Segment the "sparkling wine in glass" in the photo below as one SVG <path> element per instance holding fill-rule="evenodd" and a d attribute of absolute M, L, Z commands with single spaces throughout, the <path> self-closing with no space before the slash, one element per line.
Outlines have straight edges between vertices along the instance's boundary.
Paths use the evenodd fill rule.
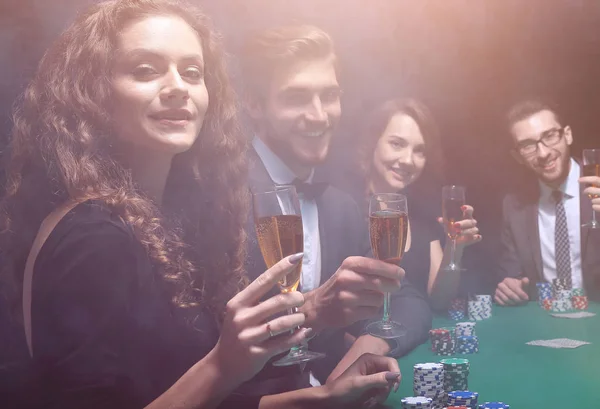
<path fill-rule="evenodd" d="M 583 149 L 583 176 L 596 176 L 600 177 L 600 149 Z M 595 229 L 600 228 L 600 223 L 596 219 L 596 212 L 592 210 L 592 220 L 582 225 L 583 227 L 587 227 Z M 588 195 L 590 199 L 598 198 L 598 195 Z M 593 187 L 600 187 L 595 185 Z"/>
<path fill-rule="evenodd" d="M 455 262 L 456 242 L 457 238 L 460 233 L 458 228 L 454 227 L 455 223 L 463 219 L 463 213 L 462 208 L 465 204 L 465 188 L 461 186 L 451 185 L 442 187 L 442 214 L 448 236 L 452 244 L 450 262 L 444 269 L 454 271 L 462 271 L 461 267 Z"/>
<path fill-rule="evenodd" d="M 271 191 L 253 194 L 253 207 L 256 232 L 260 249 L 266 265 L 270 268 L 282 259 L 286 257 L 303 251 L 303 231 L 299 200 L 294 186 L 284 186 Z M 292 348 L 286 356 L 274 362 L 274 366 L 287 366 L 306 362 L 324 357 L 324 354 L 307 350 L 306 344 Z M 281 294 L 296 291 L 300 282 L 302 263 L 300 262 L 292 271 L 278 282 Z M 287 314 L 293 314 L 294 310 L 290 309 Z"/>
<path fill-rule="evenodd" d="M 408 213 L 406 196 L 399 194 L 376 194 L 371 197 L 369 207 L 369 230 L 372 250 L 375 258 L 389 263 L 398 264 L 401 260 L 405 249 L 408 230 Z M 406 329 L 402 324 L 392 321 L 390 317 L 390 293 L 384 293 L 383 316 L 381 320 L 369 324 L 366 329 L 369 334 L 380 338 L 389 339 L 398 338 L 406 335 Z"/>

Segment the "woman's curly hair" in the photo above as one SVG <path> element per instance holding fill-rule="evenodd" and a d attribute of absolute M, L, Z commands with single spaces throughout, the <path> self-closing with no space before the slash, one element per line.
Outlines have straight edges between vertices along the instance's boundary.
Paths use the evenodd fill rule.
<path fill-rule="evenodd" d="M 201 303 L 220 317 L 226 303 L 246 282 L 244 270 L 245 246 L 244 228 L 248 209 L 246 181 L 246 140 L 239 130 L 235 97 L 228 78 L 220 42 L 206 16 L 190 5 L 174 0 L 112 0 L 95 5 L 77 19 L 46 52 L 33 79 L 15 106 L 14 125 L 7 168 L 6 193 L 0 205 L 0 241 L 3 263 L 2 279 L 15 311 L 19 311 L 25 262 L 42 220 L 58 206 L 69 200 L 101 200 L 128 223 L 156 266 L 167 292 L 176 306 L 185 307 Z M 205 81 L 210 101 L 199 137 L 190 149 L 174 158 L 166 189 L 162 211 L 134 185 L 130 171 L 118 161 L 111 143 L 114 139 L 110 117 L 112 60 L 120 31 L 130 22 L 154 15 L 168 15 L 180 18 L 196 31 L 201 41 L 205 66 Z"/>

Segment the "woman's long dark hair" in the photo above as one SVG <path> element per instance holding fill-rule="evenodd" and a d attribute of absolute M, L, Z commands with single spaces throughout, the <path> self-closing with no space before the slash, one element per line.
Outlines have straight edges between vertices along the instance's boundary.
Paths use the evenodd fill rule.
<path fill-rule="evenodd" d="M 91 198 L 101 200 L 128 223 L 156 266 L 167 292 L 176 306 L 185 307 L 201 303 L 220 316 L 227 300 L 245 284 L 243 266 L 245 255 L 245 237 L 244 228 L 248 207 L 246 180 L 245 139 L 239 130 L 234 95 L 227 74 L 219 40 L 206 17 L 195 8 L 178 1 L 162 0 L 112 0 L 95 5 L 77 19 L 46 52 L 33 79 L 15 108 L 10 158 L 7 167 L 7 191 L 0 205 L 0 242 L 3 266 L 2 277 L 16 311 L 20 311 L 20 303 L 24 264 L 42 220 L 59 205 L 70 199 L 82 201 Z M 162 212 L 134 186 L 130 171 L 115 159 L 111 145 L 113 137 L 109 107 L 111 99 L 111 68 L 118 35 L 127 24 L 151 15 L 168 15 L 180 18 L 196 31 L 201 41 L 205 66 L 205 79 L 210 101 L 199 137 L 190 150 L 175 157 L 166 187 L 166 200 Z M 176 228 L 162 214 L 172 214 L 182 228 Z"/>

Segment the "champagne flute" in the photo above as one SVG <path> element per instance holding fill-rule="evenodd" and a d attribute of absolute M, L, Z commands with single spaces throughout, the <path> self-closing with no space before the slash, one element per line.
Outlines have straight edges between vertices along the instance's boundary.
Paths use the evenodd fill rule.
<path fill-rule="evenodd" d="M 596 176 L 600 177 L 600 149 L 583 149 L 583 176 Z M 600 223 L 596 219 L 596 212 L 592 210 L 592 220 L 582 225 L 583 227 L 587 227 L 595 229 L 600 228 Z M 589 199 L 593 199 L 599 197 L 596 195 L 588 195 Z M 595 185 L 593 187 L 600 187 Z"/>
<path fill-rule="evenodd" d="M 303 228 L 299 200 L 294 186 L 281 186 L 272 191 L 257 193 L 253 194 L 253 205 L 255 228 L 261 252 L 266 265 L 269 269 L 283 258 L 303 251 Z M 324 357 L 324 354 L 307 350 L 306 345 L 291 348 L 289 354 L 274 362 L 274 366 L 287 366 L 301 363 Z M 300 282 L 302 265 L 301 261 L 292 271 L 278 282 L 281 294 L 296 291 Z M 294 309 L 289 309 L 288 314 L 294 313 Z"/>
<path fill-rule="evenodd" d="M 371 197 L 369 205 L 369 228 L 372 250 L 375 258 L 394 264 L 399 264 L 403 255 L 406 244 L 408 229 L 408 213 L 406 196 L 399 194 L 376 194 Z M 405 326 L 390 319 L 390 293 L 384 293 L 383 316 L 381 320 L 369 324 L 366 329 L 369 334 L 376 337 L 387 339 L 403 337 L 407 332 Z"/>
<path fill-rule="evenodd" d="M 455 223 L 463 219 L 463 212 L 462 208 L 465 204 L 465 188 L 461 186 L 451 185 L 442 187 L 442 210 L 444 223 L 446 224 L 447 235 L 451 240 L 452 245 L 451 250 L 450 263 L 443 269 L 450 271 L 461 271 L 462 269 L 455 261 L 456 244 L 457 238 L 460 233 L 459 229 L 455 227 Z"/>

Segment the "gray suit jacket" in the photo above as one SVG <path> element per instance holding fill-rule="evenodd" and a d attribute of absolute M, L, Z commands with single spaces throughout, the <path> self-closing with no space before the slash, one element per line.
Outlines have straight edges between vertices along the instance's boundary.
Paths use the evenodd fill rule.
<path fill-rule="evenodd" d="M 538 298 L 535 283 L 544 281 L 538 223 L 538 216 L 539 186 L 535 182 L 529 191 L 509 194 L 505 197 L 503 203 L 503 224 L 501 236 L 501 249 L 497 272 L 499 282 L 507 277 L 528 277 L 530 281 L 529 294 L 531 299 Z M 584 286 L 589 297 L 598 300 L 600 292 L 600 229 L 592 229 L 581 227 L 581 240 L 582 270 Z M 592 216 L 592 205 L 588 196 L 581 192 L 580 199 L 580 219 L 583 223 L 589 221 Z"/>

